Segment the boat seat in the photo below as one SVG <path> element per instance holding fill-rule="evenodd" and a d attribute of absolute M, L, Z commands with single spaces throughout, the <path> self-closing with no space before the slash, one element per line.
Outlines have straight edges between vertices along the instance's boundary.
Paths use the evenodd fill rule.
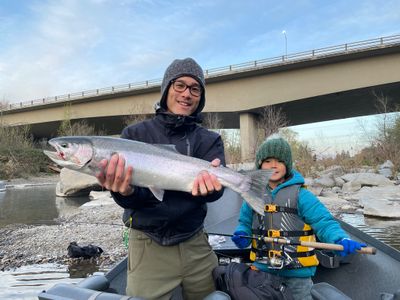
<path fill-rule="evenodd" d="M 311 290 L 311 294 L 313 299 L 316 300 L 351 300 L 351 298 L 346 295 L 341 291 L 335 287 L 325 282 L 321 282 L 321 283 L 314 284 Z"/>
<path fill-rule="evenodd" d="M 97 291 L 105 291 L 109 289 L 110 283 L 106 276 L 102 275 L 95 275 L 88 277 L 83 280 L 76 285 L 83 288 L 91 289 Z"/>
<path fill-rule="evenodd" d="M 132 297 L 116 294 L 99 291 L 81 287 L 73 284 L 59 283 L 54 286 L 48 290 L 43 292 L 38 295 L 39 300 L 74 300 L 78 299 L 81 300 L 143 300 L 142 298 Z"/>

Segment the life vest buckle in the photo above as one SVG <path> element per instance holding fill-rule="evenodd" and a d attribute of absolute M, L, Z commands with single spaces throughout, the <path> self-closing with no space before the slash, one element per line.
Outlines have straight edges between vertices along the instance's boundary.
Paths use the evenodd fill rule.
<path fill-rule="evenodd" d="M 267 235 L 269 237 L 274 237 L 272 238 L 279 237 L 281 236 L 281 234 L 279 230 L 275 230 L 272 229 L 268 230 Z"/>
<path fill-rule="evenodd" d="M 282 251 L 278 250 L 269 250 L 268 252 L 268 256 L 270 259 L 274 257 L 282 257 Z"/>
<path fill-rule="evenodd" d="M 269 213 L 273 213 L 277 212 L 277 205 L 273 204 L 266 204 L 264 210 L 264 211 Z"/>

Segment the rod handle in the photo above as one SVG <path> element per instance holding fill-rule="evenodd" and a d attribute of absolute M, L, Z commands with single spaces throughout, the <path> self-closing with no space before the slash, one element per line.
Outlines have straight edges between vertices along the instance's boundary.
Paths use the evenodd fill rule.
<path fill-rule="evenodd" d="M 319 249 L 330 250 L 339 251 L 343 251 L 343 247 L 342 245 L 326 243 L 316 242 L 299 241 L 298 245 Z M 264 242 L 269 242 L 281 244 L 295 244 L 289 240 L 278 238 L 264 237 Z M 357 250 L 358 253 L 375 255 L 377 251 L 376 248 L 372 247 L 363 247 L 359 250 Z"/>

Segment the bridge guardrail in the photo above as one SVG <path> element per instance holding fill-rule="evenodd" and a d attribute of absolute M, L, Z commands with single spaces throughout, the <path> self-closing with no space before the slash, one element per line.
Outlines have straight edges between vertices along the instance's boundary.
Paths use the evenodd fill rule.
<path fill-rule="evenodd" d="M 394 35 L 350 43 L 320 48 L 312 50 L 258 60 L 220 67 L 205 70 L 204 73 L 206 78 L 216 77 L 233 73 L 242 72 L 261 68 L 272 67 L 279 65 L 320 58 L 335 55 L 351 53 L 396 45 L 400 43 L 400 35 Z M 145 81 L 114 86 L 66 94 L 27 101 L 3 105 L 0 110 L 5 111 L 46 104 L 57 102 L 64 102 L 103 95 L 107 95 L 117 93 L 150 88 L 161 85 L 162 79 L 154 79 Z"/>

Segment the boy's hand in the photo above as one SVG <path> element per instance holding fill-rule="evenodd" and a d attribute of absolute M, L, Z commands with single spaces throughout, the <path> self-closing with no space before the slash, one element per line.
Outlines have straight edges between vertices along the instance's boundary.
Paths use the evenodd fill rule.
<path fill-rule="evenodd" d="M 247 236 L 247 233 L 243 231 L 235 231 L 231 239 L 235 244 L 238 248 L 242 249 L 247 247 L 250 243 L 250 239 L 242 237 L 240 236 Z"/>
<path fill-rule="evenodd" d="M 336 244 L 339 244 L 343 246 L 343 251 L 341 251 L 337 252 L 339 256 L 345 256 L 356 252 L 356 251 L 361 249 L 362 247 L 366 247 L 367 245 L 363 243 L 360 243 L 356 241 L 346 238 L 345 238 L 336 242 Z"/>

